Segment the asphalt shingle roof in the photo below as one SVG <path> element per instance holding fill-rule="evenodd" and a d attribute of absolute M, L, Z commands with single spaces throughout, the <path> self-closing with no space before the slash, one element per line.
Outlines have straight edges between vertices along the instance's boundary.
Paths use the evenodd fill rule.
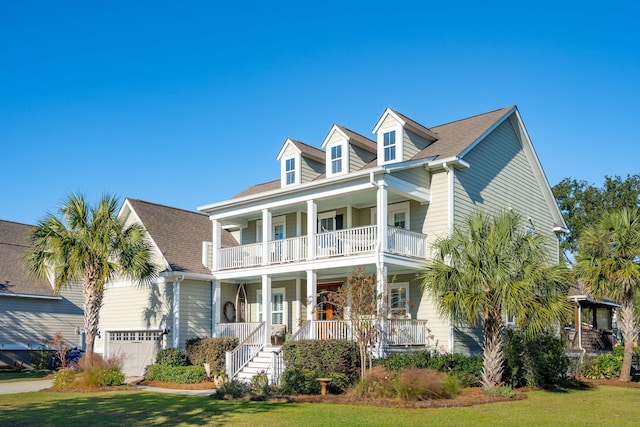
<path fill-rule="evenodd" d="M 129 198 L 129 202 L 156 244 L 173 270 L 193 273 L 206 274 L 210 273 L 207 268 L 202 265 L 202 258 L 203 242 L 210 242 L 212 238 L 212 225 L 208 215 Z M 222 230 L 221 241 L 223 247 L 238 246 L 237 242 L 228 231 Z"/>
<path fill-rule="evenodd" d="M 30 225 L 0 220 L 0 292 L 6 293 L 53 296 L 56 295 L 49 281 L 45 279 L 33 278 L 23 264 L 23 259 L 29 249 L 31 240 L 31 232 L 34 226 Z"/>

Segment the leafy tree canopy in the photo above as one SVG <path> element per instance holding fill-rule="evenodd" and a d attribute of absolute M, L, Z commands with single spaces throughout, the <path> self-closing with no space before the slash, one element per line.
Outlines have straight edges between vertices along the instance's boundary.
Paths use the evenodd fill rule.
<path fill-rule="evenodd" d="M 578 239 L 585 228 L 599 221 L 605 211 L 627 208 L 640 207 L 640 174 L 629 175 L 624 179 L 619 176 L 605 176 L 605 181 L 602 187 L 598 187 L 583 180 L 579 180 L 569 177 L 564 179 L 552 188 L 556 200 L 571 233 L 562 237 L 561 244 L 563 251 L 576 252 L 578 244 Z"/>

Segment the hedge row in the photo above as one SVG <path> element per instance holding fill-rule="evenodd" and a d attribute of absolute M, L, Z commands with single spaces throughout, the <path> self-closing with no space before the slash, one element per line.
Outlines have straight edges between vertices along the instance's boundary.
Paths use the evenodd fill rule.
<path fill-rule="evenodd" d="M 168 382 L 181 384 L 200 383 L 206 381 L 206 373 L 203 366 L 170 366 L 154 364 L 147 366 L 145 377 L 146 380 L 153 380 L 163 382 Z"/>

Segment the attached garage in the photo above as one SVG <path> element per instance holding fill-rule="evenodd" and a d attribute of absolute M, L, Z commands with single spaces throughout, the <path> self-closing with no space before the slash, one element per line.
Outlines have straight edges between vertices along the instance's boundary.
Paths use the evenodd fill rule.
<path fill-rule="evenodd" d="M 144 376 L 146 366 L 154 363 L 156 356 L 161 349 L 162 345 L 162 332 L 158 331 L 116 331 L 108 333 L 108 351 L 109 357 L 115 357 L 122 358 L 123 364 L 123 372 L 128 376 Z"/>

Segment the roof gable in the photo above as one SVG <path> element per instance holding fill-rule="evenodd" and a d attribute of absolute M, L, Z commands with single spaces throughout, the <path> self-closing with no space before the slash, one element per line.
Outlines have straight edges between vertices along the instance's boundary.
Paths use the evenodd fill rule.
<path fill-rule="evenodd" d="M 212 238 L 212 226 L 208 216 L 203 214 L 129 198 L 126 201 L 147 231 L 155 244 L 166 260 L 171 270 L 200 274 L 209 274 L 208 270 L 201 262 L 202 258 L 203 242 L 210 242 Z M 228 231 L 223 230 L 221 237 L 223 246 L 237 246 L 237 242 Z"/>

